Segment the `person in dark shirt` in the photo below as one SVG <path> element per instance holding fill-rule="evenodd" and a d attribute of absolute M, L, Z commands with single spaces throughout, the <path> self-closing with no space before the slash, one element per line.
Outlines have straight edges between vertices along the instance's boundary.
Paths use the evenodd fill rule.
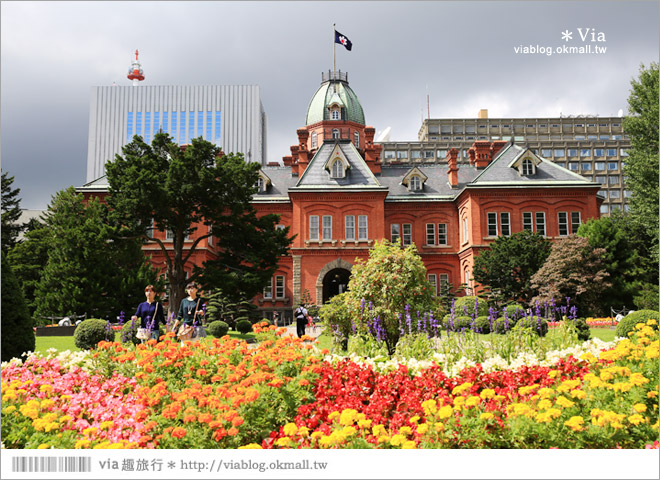
<path fill-rule="evenodd" d="M 164 311 L 162 305 L 158 302 L 155 301 L 156 293 L 153 285 L 148 285 L 145 289 L 146 302 L 140 303 L 135 314 L 132 318 L 133 321 L 140 319 L 140 327 L 151 329 L 152 333 L 151 334 L 152 338 L 158 339 L 158 326 L 165 323 Z"/>
<path fill-rule="evenodd" d="M 186 290 L 189 296 L 181 301 L 174 329 L 175 332 L 181 324 L 197 327 L 201 327 L 204 315 L 203 303 L 202 299 L 197 297 L 198 285 L 193 282 L 187 285 Z M 197 332 L 201 334 L 203 327 Z M 203 333 L 201 336 L 205 336 Z"/>

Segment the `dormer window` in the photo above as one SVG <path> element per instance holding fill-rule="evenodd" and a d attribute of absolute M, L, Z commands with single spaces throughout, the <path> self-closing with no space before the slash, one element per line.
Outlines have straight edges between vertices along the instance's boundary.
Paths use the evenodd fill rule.
<path fill-rule="evenodd" d="M 524 159 L 522 163 L 522 175 L 524 176 L 528 176 L 533 174 L 534 172 L 534 166 L 531 160 L 529 159 Z"/>
<path fill-rule="evenodd" d="M 419 192 L 423 191 L 424 184 L 429 178 L 417 167 L 412 167 L 403 178 L 401 184 L 407 187 L 409 192 Z"/>
<path fill-rule="evenodd" d="M 271 184 L 271 181 L 269 177 L 261 170 L 260 170 L 258 174 L 257 183 L 256 181 L 257 192 L 260 193 L 266 193 L 268 189 L 268 188 Z"/>
<path fill-rule="evenodd" d="M 339 129 L 333 129 L 332 132 L 332 139 L 339 139 L 340 137 Z"/>
<path fill-rule="evenodd" d="M 331 119 L 334 120 L 340 120 L 340 112 L 338 109 L 334 109 L 331 113 Z"/>
<path fill-rule="evenodd" d="M 520 176 L 527 177 L 536 175 L 538 166 L 543 162 L 543 159 L 536 154 L 532 149 L 526 149 L 522 151 L 510 162 L 508 166 L 517 170 Z"/>
<path fill-rule="evenodd" d="M 337 158 L 332 165 L 332 177 L 335 178 L 344 178 L 345 174 L 344 165 L 342 161 L 338 158 Z"/>

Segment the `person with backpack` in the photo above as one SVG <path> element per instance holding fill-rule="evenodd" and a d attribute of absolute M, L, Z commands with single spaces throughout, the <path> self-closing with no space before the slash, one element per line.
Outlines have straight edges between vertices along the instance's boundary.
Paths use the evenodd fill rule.
<path fill-rule="evenodd" d="M 297 335 L 300 339 L 305 333 L 305 328 L 307 324 L 308 318 L 308 312 L 303 303 L 301 303 L 294 313 L 296 320 L 296 325 Z"/>

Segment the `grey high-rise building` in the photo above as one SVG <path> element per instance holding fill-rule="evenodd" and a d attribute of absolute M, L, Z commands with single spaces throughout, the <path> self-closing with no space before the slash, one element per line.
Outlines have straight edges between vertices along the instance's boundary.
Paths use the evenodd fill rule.
<path fill-rule="evenodd" d="M 121 151 L 122 147 L 131 141 L 134 135 L 140 135 L 148 144 L 159 130 L 169 133 L 178 144 L 185 144 L 200 136 L 218 145 L 225 152 L 243 153 L 246 160 L 264 165 L 266 161 L 266 115 L 262 105 L 260 87 L 253 85 L 160 86 L 114 86 L 92 87 L 91 93 L 87 169 L 87 183 L 105 175 L 105 163 Z"/>

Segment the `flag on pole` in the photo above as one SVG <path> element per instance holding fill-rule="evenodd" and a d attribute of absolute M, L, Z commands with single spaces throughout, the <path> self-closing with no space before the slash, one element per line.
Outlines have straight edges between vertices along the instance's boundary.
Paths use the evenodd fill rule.
<path fill-rule="evenodd" d="M 343 45 L 347 50 L 351 51 L 352 47 L 352 42 L 344 35 L 335 30 L 335 43 L 338 43 Z"/>

